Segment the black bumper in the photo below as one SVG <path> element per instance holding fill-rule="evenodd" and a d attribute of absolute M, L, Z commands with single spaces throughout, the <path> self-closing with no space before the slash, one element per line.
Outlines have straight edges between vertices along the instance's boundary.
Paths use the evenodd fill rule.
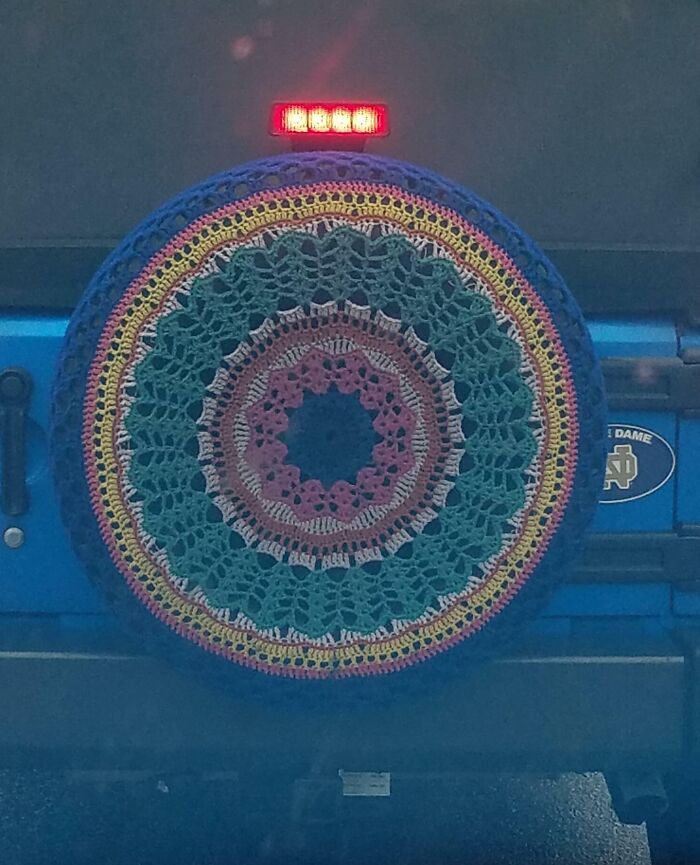
<path fill-rule="evenodd" d="M 167 771 L 241 770 L 280 766 L 304 773 L 322 756 L 324 764 L 347 770 L 432 773 L 488 769 L 550 771 L 612 771 L 628 764 L 668 770 L 697 752 L 695 746 L 700 691 L 697 659 L 700 631 L 677 637 L 652 638 L 646 646 L 562 641 L 523 646 L 518 652 L 468 671 L 463 678 L 430 695 L 417 695 L 383 707 L 344 710 L 324 717 L 284 704 L 260 704 L 240 696 L 222 695 L 149 657 L 95 647 L 81 651 L 6 649 L 0 652 L 0 766 L 11 768 L 152 768 Z"/>

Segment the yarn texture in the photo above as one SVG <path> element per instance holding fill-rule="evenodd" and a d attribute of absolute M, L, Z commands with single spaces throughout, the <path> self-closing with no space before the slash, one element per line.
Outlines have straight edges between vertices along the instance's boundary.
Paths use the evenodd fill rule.
<path fill-rule="evenodd" d="M 493 647 L 531 616 L 561 578 L 593 512 L 602 473 L 605 420 L 600 375 L 580 313 L 558 274 L 518 229 L 474 196 L 414 167 L 372 157 L 324 153 L 265 160 L 213 179 L 170 203 L 125 240 L 95 276 L 71 324 L 56 384 L 53 441 L 55 474 L 69 529 L 88 570 L 119 607 L 141 608 L 140 627 L 174 635 L 195 654 L 212 657 L 219 670 L 245 667 L 291 679 L 343 680 L 397 671 L 455 647 L 468 655 L 490 633 Z"/>

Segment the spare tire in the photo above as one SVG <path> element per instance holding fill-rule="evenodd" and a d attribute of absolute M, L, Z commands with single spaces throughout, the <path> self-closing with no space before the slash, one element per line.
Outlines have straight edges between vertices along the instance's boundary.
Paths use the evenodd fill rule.
<path fill-rule="evenodd" d="M 605 421 L 601 376 L 580 311 L 554 267 L 523 233 L 478 197 L 428 171 L 390 160 L 355 154 L 321 152 L 262 160 L 210 179 L 165 205 L 124 240 L 95 275 L 71 320 L 55 385 L 52 438 L 54 472 L 65 521 L 80 559 L 116 610 L 171 657 L 190 659 L 236 683 L 246 668 L 296 680 L 343 680 L 390 673 L 434 657 L 429 670 L 459 669 L 466 660 L 494 653 L 535 615 L 568 570 L 595 509 L 603 477 Z"/>

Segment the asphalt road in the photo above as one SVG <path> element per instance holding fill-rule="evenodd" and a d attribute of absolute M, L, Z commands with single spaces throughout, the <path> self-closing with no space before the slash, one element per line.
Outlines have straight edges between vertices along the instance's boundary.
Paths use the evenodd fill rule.
<path fill-rule="evenodd" d="M 290 812 L 290 799 L 272 797 L 264 806 L 251 790 L 224 779 L 207 780 L 150 778 L 114 784 L 40 773 L 0 773 L 0 861 L 5 865 L 78 865 L 97 862 L 106 865 L 215 865 L 330 862 L 382 865 L 504 865 L 508 863 L 638 865 L 649 863 L 645 828 L 621 826 L 612 814 L 605 785 L 600 775 L 565 775 L 556 779 L 504 776 L 471 776 L 456 782 L 445 779 L 396 779 L 389 799 L 342 799 L 340 820 L 328 820 L 335 810 L 323 796 L 307 815 L 304 825 L 291 831 L 285 818 Z M 292 805 L 298 816 L 304 810 Z"/>

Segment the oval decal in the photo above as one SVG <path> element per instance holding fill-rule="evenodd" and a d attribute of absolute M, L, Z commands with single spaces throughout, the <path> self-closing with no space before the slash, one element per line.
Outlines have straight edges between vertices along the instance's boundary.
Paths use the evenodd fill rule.
<path fill-rule="evenodd" d="M 609 424 L 608 429 L 608 453 L 603 493 L 600 498 L 601 503 L 617 503 L 635 500 L 653 493 L 665 484 L 672 476 L 675 466 L 675 453 L 670 444 L 663 438 L 651 430 L 638 426 L 622 424 Z"/>

